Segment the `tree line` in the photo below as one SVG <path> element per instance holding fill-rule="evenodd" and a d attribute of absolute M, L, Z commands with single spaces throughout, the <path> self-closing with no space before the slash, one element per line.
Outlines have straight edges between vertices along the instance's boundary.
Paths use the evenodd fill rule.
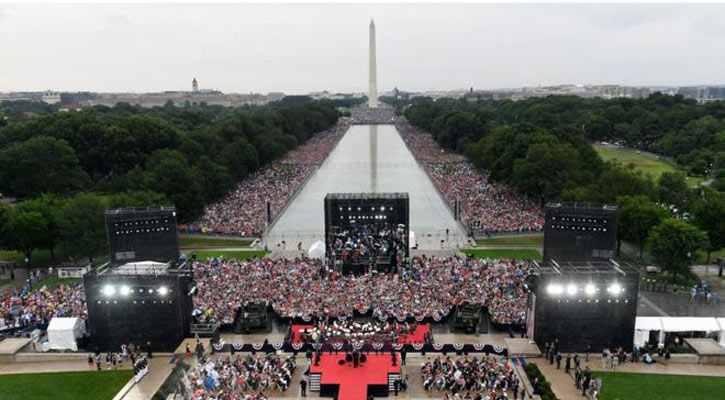
<path fill-rule="evenodd" d="M 148 109 L 122 104 L 112 107 L 96 106 L 77 112 L 52 112 L 10 123 L 0 129 L 0 190 L 4 195 L 24 199 L 30 199 L 46 194 L 65 196 L 83 192 L 114 194 L 129 191 L 147 191 L 162 194 L 176 205 L 181 222 L 198 217 L 206 204 L 224 195 L 240 180 L 304 142 L 315 132 L 329 128 L 337 121 L 338 113 L 332 105 L 318 102 L 311 102 L 303 105 L 286 107 L 279 106 L 230 108 L 201 106 L 185 107 L 166 106 Z"/>
<path fill-rule="evenodd" d="M 0 103 L 0 114 L 11 115 L 0 126 L 0 191 L 4 197 L 16 197 L 19 201 L 12 206 L 0 203 L 0 248 L 20 251 L 29 260 L 38 249 L 54 250 L 61 247 L 70 254 L 92 258 L 106 247 L 104 211 L 109 208 L 171 203 L 176 205 L 180 223 L 200 216 L 204 205 L 225 195 L 239 181 L 308 140 L 315 133 L 329 128 L 336 123 L 339 114 L 332 102 L 308 101 L 301 105 L 228 108 L 213 106 L 176 107 L 172 104 L 148 109 L 121 103 L 114 107 L 96 106 L 76 112 L 61 112 L 36 103 Z M 33 113 L 23 113 L 24 107 Z"/>
<path fill-rule="evenodd" d="M 471 102 L 465 100 L 417 98 L 407 101 L 388 101 L 414 125 L 430 132 L 442 147 L 464 153 L 474 165 L 486 169 L 492 180 L 508 184 L 543 203 L 552 200 L 588 202 L 615 203 L 620 205 L 620 238 L 651 249 L 654 257 L 674 274 L 684 272 L 683 265 L 690 265 L 699 250 L 716 251 L 725 246 L 725 195 L 713 189 L 725 189 L 725 102 L 713 102 L 702 105 L 679 96 L 668 96 L 657 93 L 645 99 L 588 99 L 572 96 L 552 96 L 521 101 L 496 101 L 490 100 Z M 605 140 L 671 157 L 692 174 L 714 176 L 713 188 L 689 188 L 682 172 L 665 172 L 656 180 L 631 166 L 612 161 L 603 162 L 590 142 Z"/>

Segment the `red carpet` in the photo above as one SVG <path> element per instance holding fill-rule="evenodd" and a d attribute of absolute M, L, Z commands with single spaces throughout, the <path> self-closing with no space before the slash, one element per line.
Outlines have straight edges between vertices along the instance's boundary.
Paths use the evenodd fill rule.
<path fill-rule="evenodd" d="M 424 336 L 430 329 L 430 325 L 426 324 L 418 324 L 415 333 L 411 335 L 403 335 L 398 341 L 399 344 L 403 344 L 424 343 Z M 291 329 L 293 333 L 292 342 L 295 343 L 300 343 L 300 334 L 299 332 L 305 329 L 311 329 L 315 326 L 311 325 L 293 325 Z"/>
<path fill-rule="evenodd" d="M 360 364 L 359 368 L 354 368 L 352 362 L 339 365 L 338 361 L 345 358 L 345 354 L 323 354 L 320 360 L 319 367 L 312 364 L 310 373 L 321 373 L 320 385 L 335 384 L 340 384 L 338 398 L 341 400 L 354 400 L 358 399 L 362 400 L 366 399 L 368 385 L 388 385 L 388 373 L 400 373 L 399 355 L 397 356 L 398 364 L 393 368 L 390 354 L 373 354 L 367 355 L 367 361 Z"/>

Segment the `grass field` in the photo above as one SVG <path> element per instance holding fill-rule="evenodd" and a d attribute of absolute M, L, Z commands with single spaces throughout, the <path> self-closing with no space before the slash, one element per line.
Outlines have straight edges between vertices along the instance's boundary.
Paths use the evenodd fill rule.
<path fill-rule="evenodd" d="M 526 259 L 541 260 L 542 256 L 538 251 L 529 249 L 463 249 L 462 252 L 469 256 L 473 256 L 476 258 L 486 258 L 499 259 L 503 258 L 518 259 Z"/>
<path fill-rule="evenodd" d="M 6 400 L 111 400 L 116 394 L 132 377 L 132 370 L 118 370 L 116 371 L 97 371 L 29 374 L 18 374 L 0 375 L 0 398 Z"/>
<path fill-rule="evenodd" d="M 179 246 L 182 247 L 248 247 L 252 242 L 251 240 L 219 237 L 210 236 L 210 237 L 179 235 Z"/>
<path fill-rule="evenodd" d="M 260 258 L 264 257 L 268 252 L 261 250 L 249 250 L 229 251 L 202 250 L 192 252 L 197 255 L 197 259 L 201 260 L 212 257 L 223 257 L 226 259 L 250 259 L 255 257 Z"/>
<path fill-rule="evenodd" d="M 38 283 L 33 286 L 36 287 L 41 288 L 42 286 L 46 286 L 50 288 L 56 288 L 61 284 L 72 285 L 84 282 L 82 278 L 60 278 L 56 276 L 49 276 L 44 279 Z"/>
<path fill-rule="evenodd" d="M 602 378 L 602 393 L 599 400 L 702 400 L 721 399 L 725 398 L 725 377 L 714 377 L 652 374 L 622 373 L 596 372 L 594 375 Z"/>
<path fill-rule="evenodd" d="M 543 246 L 543 235 L 518 235 L 516 236 L 493 237 L 489 238 L 476 240 L 478 246 Z"/>
<path fill-rule="evenodd" d="M 624 149 L 598 145 L 594 145 L 595 149 L 600 156 L 604 161 L 615 159 L 624 164 L 633 164 L 636 169 L 640 170 L 656 179 L 664 172 L 682 171 L 676 165 L 665 161 L 656 159 L 656 157 L 647 153 L 636 154 L 635 152 Z M 705 179 L 701 177 L 687 177 L 687 182 L 689 186 L 697 186 Z"/>

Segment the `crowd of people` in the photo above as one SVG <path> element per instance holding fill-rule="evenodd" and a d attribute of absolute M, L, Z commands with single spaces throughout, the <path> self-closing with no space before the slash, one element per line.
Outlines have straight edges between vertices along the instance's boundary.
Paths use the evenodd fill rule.
<path fill-rule="evenodd" d="M 324 343 L 334 338 L 340 338 L 347 340 L 358 342 L 369 342 L 373 340 L 397 343 L 403 336 L 415 334 L 417 328 L 417 324 L 390 322 L 383 322 L 375 320 L 364 322 L 357 322 L 351 319 L 343 321 L 332 321 L 322 320 L 316 321 L 313 327 L 309 329 L 304 329 L 299 332 L 299 341 L 302 343 Z M 291 338 L 294 333 L 290 331 L 288 336 Z"/>
<path fill-rule="evenodd" d="M 179 226 L 180 231 L 192 233 L 226 234 L 248 236 L 258 236 L 264 231 L 266 222 L 265 212 L 266 204 L 269 201 L 273 217 L 282 211 L 285 205 L 298 189 L 325 159 L 344 134 L 349 125 L 349 120 L 342 119 L 331 129 L 317 133 L 301 146 L 289 152 L 280 160 L 258 170 L 237 184 L 236 188 L 224 198 L 205 207 L 203 215 L 199 221 Z"/>
<path fill-rule="evenodd" d="M 444 399 L 468 400 L 503 399 L 505 393 L 507 397 L 515 399 L 520 396 L 523 400 L 524 387 L 520 383 L 507 359 L 490 356 L 474 357 L 470 358 L 466 356 L 452 359 L 448 356 L 443 359 L 439 356 L 432 360 L 429 356 L 423 363 L 421 367 L 423 386 L 426 391 L 437 391 L 444 392 Z"/>
<path fill-rule="evenodd" d="M 333 225 L 328 232 L 328 247 L 327 252 L 334 260 L 338 257 L 345 263 L 358 263 L 367 262 L 379 256 L 396 257 L 400 254 L 404 255 L 407 244 L 406 230 L 404 225 L 395 226 L 387 221 L 359 222 L 353 220 L 344 225 Z"/>
<path fill-rule="evenodd" d="M 517 193 L 512 187 L 490 181 L 486 172 L 473 166 L 463 155 L 444 150 L 438 145 L 430 134 L 416 128 L 403 119 L 398 119 L 395 126 L 410 150 L 452 206 L 457 199 L 461 208 L 461 219 L 465 226 L 475 233 L 481 234 L 530 232 L 542 230 L 544 225 L 544 214 L 535 201 Z"/>
<path fill-rule="evenodd" d="M 87 312 L 84 289 L 82 284 L 69 285 L 61 284 L 54 288 L 39 286 L 32 287 L 27 284 L 19 289 L 14 287 L 3 291 L 0 300 L 0 331 L 8 329 L 25 327 L 36 323 L 47 324 L 54 317 L 87 317 Z"/>
<path fill-rule="evenodd" d="M 284 318 L 296 318 L 353 316 L 353 310 L 365 313 L 371 310 L 375 318 L 444 318 L 455 305 L 467 301 L 487 307 L 494 323 L 509 324 L 524 324 L 527 293 L 524 282 L 531 266 L 528 261 L 430 257 L 413 257 L 415 258 L 391 273 L 367 272 L 359 276 L 343 275 L 326 267 L 324 261 L 312 259 L 298 259 L 226 260 L 218 258 L 195 263 L 194 268 L 198 294 L 194 299 L 195 307 L 209 321 L 232 323 L 237 309 L 243 301 L 270 302 L 276 314 Z"/>
<path fill-rule="evenodd" d="M 197 367 L 189 370 L 187 377 L 195 392 L 194 400 L 267 400 L 265 392 L 271 391 L 278 392 L 284 392 L 289 388 L 292 376 L 296 368 L 296 362 L 294 356 L 283 357 L 279 355 L 271 354 L 267 355 L 237 355 L 234 359 L 230 356 L 214 360 L 207 358 L 200 359 Z"/>

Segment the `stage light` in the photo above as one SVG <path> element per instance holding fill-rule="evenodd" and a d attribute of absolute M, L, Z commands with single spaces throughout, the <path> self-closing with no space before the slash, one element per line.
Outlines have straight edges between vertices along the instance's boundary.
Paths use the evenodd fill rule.
<path fill-rule="evenodd" d="M 122 286 L 120 290 L 121 295 L 126 296 L 128 296 L 130 293 L 130 288 L 127 286 Z"/>
<path fill-rule="evenodd" d="M 111 285 L 105 285 L 103 289 L 103 293 L 107 296 L 109 296 L 109 297 L 115 294 L 115 288 Z"/>
<path fill-rule="evenodd" d="M 596 291 L 596 289 L 594 285 L 592 284 L 587 284 L 585 287 L 585 293 L 590 296 L 594 295 Z"/>
<path fill-rule="evenodd" d="M 621 286 L 617 283 L 613 283 L 615 284 L 610 285 L 608 289 L 609 292 L 614 295 L 619 295 L 622 291 L 623 290 Z"/>
<path fill-rule="evenodd" d="M 161 286 L 158 290 L 159 295 L 163 296 L 167 295 L 168 291 L 168 290 L 165 286 Z"/>
<path fill-rule="evenodd" d="M 573 296 L 576 295 L 577 291 L 578 291 L 576 285 L 575 285 L 572 283 L 570 283 L 567 287 L 567 293 L 569 296 Z"/>
<path fill-rule="evenodd" d="M 563 287 L 559 284 L 552 284 L 554 283 L 547 285 L 547 293 L 551 295 L 559 295 L 563 293 Z"/>

